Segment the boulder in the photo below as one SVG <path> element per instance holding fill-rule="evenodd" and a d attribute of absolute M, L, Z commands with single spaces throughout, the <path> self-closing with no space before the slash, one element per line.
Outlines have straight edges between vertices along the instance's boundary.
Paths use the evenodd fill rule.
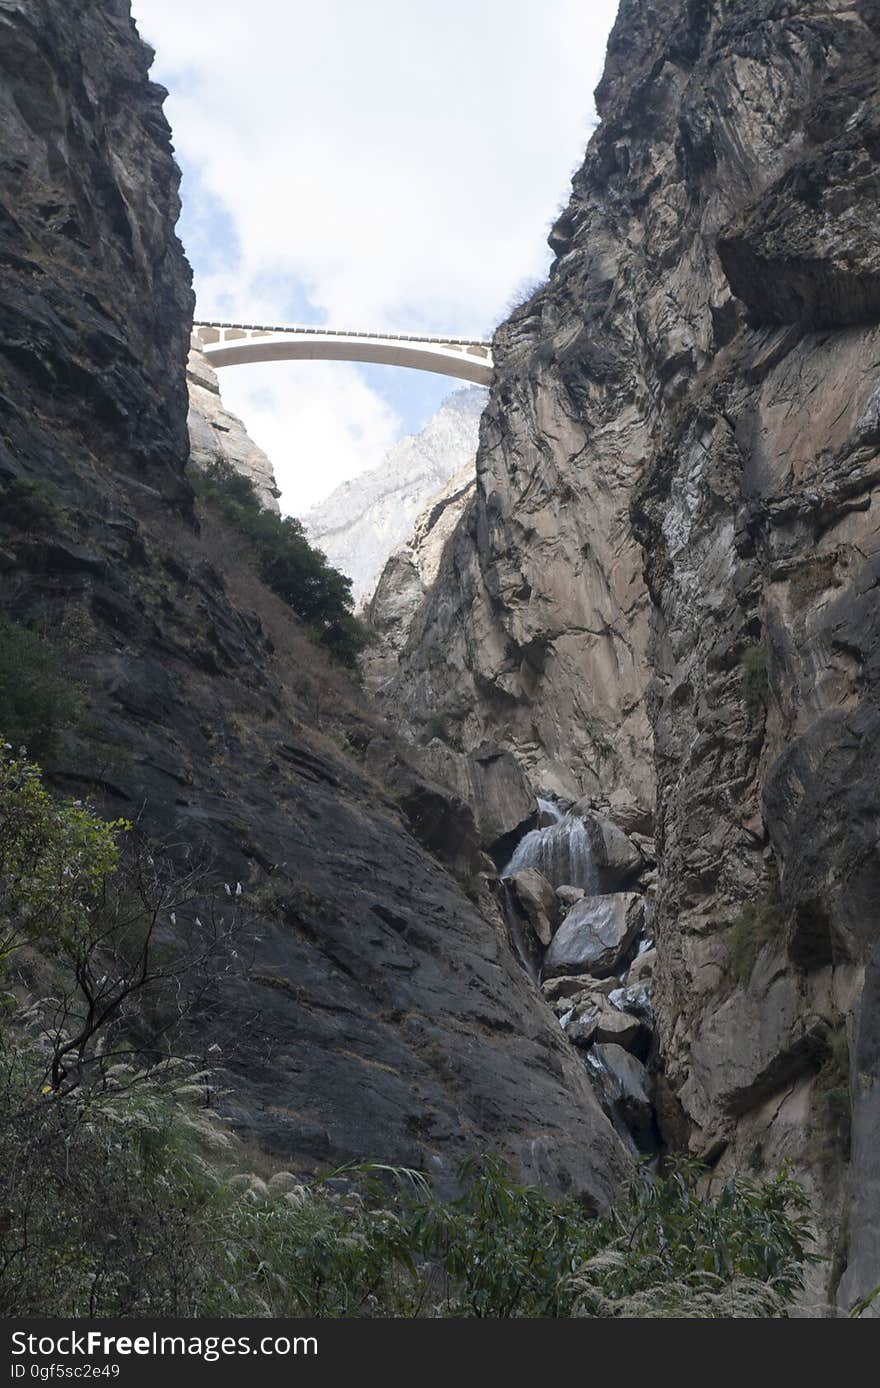
<path fill-rule="evenodd" d="M 612 990 L 609 994 L 609 1001 L 613 1007 L 642 1019 L 649 1027 L 653 1025 L 653 1014 L 651 1004 L 649 988 L 644 984 L 633 984 Z"/>
<path fill-rule="evenodd" d="M 542 945 L 548 947 L 560 920 L 560 906 L 553 888 L 547 880 L 536 868 L 522 869 L 510 879 L 510 884 L 518 903 Z"/>
<path fill-rule="evenodd" d="M 468 757 L 467 761 L 472 797 L 468 802 L 473 805 L 477 822 L 484 844 L 490 846 L 509 843 L 538 812 L 535 798 L 515 757 L 509 752 L 490 745 L 484 745 Z"/>
<path fill-rule="evenodd" d="M 600 1007 L 594 1003 L 588 1003 L 584 1006 L 575 1008 L 571 1016 L 567 1019 L 560 1019 L 568 1039 L 575 1045 L 585 1049 L 591 1046 L 595 1040 L 597 1028 L 602 1013 Z"/>
<path fill-rule="evenodd" d="M 609 814 L 614 823 L 635 841 L 650 841 L 653 850 L 653 811 L 624 788 L 616 788 L 610 795 L 608 801 Z M 648 856 L 653 856 L 653 851 Z"/>
<path fill-rule="evenodd" d="M 429 780 L 423 775 L 415 750 L 394 743 L 387 737 L 377 735 L 368 742 L 365 753 L 365 763 L 369 772 L 379 780 L 401 808 L 415 837 L 461 880 L 468 881 L 487 865 L 494 871 L 494 864 L 487 854 L 484 862 L 472 810 L 440 784 Z"/>
<path fill-rule="evenodd" d="M 644 858 L 636 845 L 611 819 L 593 812 L 579 810 L 589 836 L 598 888 L 601 893 L 609 893 L 623 890 L 635 882 L 646 866 Z"/>
<path fill-rule="evenodd" d="M 644 897 L 635 893 L 618 893 L 598 896 L 587 896 L 573 906 L 554 937 L 544 961 L 543 977 L 550 979 L 564 975 L 588 974 L 598 978 L 607 977 L 622 965 L 643 924 L 644 918 Z"/>
<path fill-rule="evenodd" d="M 419 767 L 427 777 L 451 791 L 461 801 L 471 807 L 482 845 L 500 862 L 504 862 L 523 834 L 537 823 L 538 810 L 537 803 L 523 772 L 511 753 L 486 742 L 468 756 L 457 752 L 435 737 L 418 751 Z"/>
<path fill-rule="evenodd" d="M 597 981 L 585 977 L 581 981 L 581 990 L 572 996 L 561 998 L 551 1003 L 554 1013 L 561 1019 L 572 1016 L 576 1011 L 579 1015 L 589 1009 L 601 1011 L 608 1010 L 607 994 L 610 986 L 616 980 Z M 584 984 L 592 984 L 592 987 L 585 987 Z"/>
<path fill-rule="evenodd" d="M 556 888 L 556 895 L 563 909 L 567 909 L 583 898 L 587 894 L 583 888 L 569 885 L 564 885 Z"/>
<path fill-rule="evenodd" d="M 614 1044 L 635 1055 L 645 1055 L 650 1041 L 650 1030 L 641 1019 L 628 1013 L 622 1012 L 613 1007 L 606 1007 L 598 1017 L 594 1034 L 595 1041 L 600 1044 Z"/>
<path fill-rule="evenodd" d="M 650 1039 L 650 1031 L 640 1019 L 611 1007 L 601 995 L 590 995 L 569 1004 L 559 1019 L 570 1042 L 586 1049 L 594 1043 L 615 1045 L 635 1054 L 644 1055 Z"/>
<path fill-rule="evenodd" d="M 648 1150 L 656 1145 L 654 1126 L 651 1078 L 644 1064 L 629 1052 L 616 1044 L 596 1044 L 591 1053 L 591 1064 L 600 1069 L 604 1081 L 603 1090 L 615 1113 L 625 1124 L 642 1150 Z"/>
<path fill-rule="evenodd" d="M 644 983 L 648 980 L 652 979 L 656 964 L 657 956 L 656 948 L 652 946 L 646 950 L 642 950 L 633 961 L 624 978 L 624 986 L 628 988 L 632 986 Z"/>
<path fill-rule="evenodd" d="M 616 979 L 599 980 L 583 975 L 574 976 L 563 976 L 547 979 L 541 985 L 543 994 L 551 1004 L 565 1000 L 569 1001 L 588 992 L 606 996 L 615 987 Z"/>

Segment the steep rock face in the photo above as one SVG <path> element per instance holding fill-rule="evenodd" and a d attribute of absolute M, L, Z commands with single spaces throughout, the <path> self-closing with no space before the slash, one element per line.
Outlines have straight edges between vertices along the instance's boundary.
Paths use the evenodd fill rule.
<path fill-rule="evenodd" d="M 217 376 L 198 347 L 192 345 L 187 365 L 187 380 L 189 400 L 188 425 L 191 461 L 198 467 L 206 468 L 215 463 L 225 464 L 251 481 L 263 506 L 279 514 L 278 491 L 272 465 L 265 452 L 249 437 L 242 421 L 228 410 L 222 400 Z"/>
<path fill-rule="evenodd" d="M 39 622 L 82 688 L 88 718 L 68 733 L 48 770 L 55 785 L 132 819 L 188 862 L 206 853 L 227 883 L 242 882 L 250 919 L 224 1009 L 200 1019 L 192 1044 L 209 1056 L 237 1128 L 284 1161 L 307 1170 L 366 1155 L 426 1167 L 448 1184 L 460 1155 L 489 1148 L 509 1153 L 525 1175 L 604 1203 L 625 1171 L 627 1159 L 549 1010 L 515 962 L 485 879 L 472 877 L 469 897 L 450 872 L 470 873 L 479 852 L 471 812 L 421 775 L 349 682 L 325 663 L 285 607 L 253 577 L 241 539 L 195 507 L 184 473 L 187 455 L 185 368 L 192 312 L 188 270 L 174 232 L 178 183 L 158 88 L 148 82 L 149 51 L 139 41 L 123 0 L 0 0 L 0 92 L 5 139 L 0 160 L 0 389 L 4 409 L 0 446 L 2 608 L 22 623 Z M 27 515 L 11 502 L 29 482 Z"/>
<path fill-rule="evenodd" d="M 189 276 L 171 232 L 179 211 L 178 173 L 168 155 L 168 128 L 161 109 L 165 91 L 147 80 L 149 50 L 133 41 L 128 0 L 106 0 L 98 8 L 81 0 L 47 6 L 28 0 L 1 0 L 0 43 L 4 79 L 0 97 L 4 134 L 0 163 L 3 188 L 0 275 L 0 345 L 4 375 L 3 427 L 0 456 L 3 477 L 37 475 L 64 488 L 70 462 L 53 442 L 54 430 L 69 432 L 84 458 L 89 452 L 83 429 L 109 453 L 118 444 L 115 467 L 173 500 L 188 496 L 180 471 L 186 454 L 186 386 L 178 367 L 188 336 L 192 305 Z"/>
<path fill-rule="evenodd" d="M 454 476 L 468 467 L 473 476 L 473 458 L 476 451 L 480 416 L 486 402 L 486 390 L 475 386 L 455 390 L 419 434 L 402 438 L 388 453 L 380 466 L 339 486 L 303 518 L 310 541 L 323 550 L 332 564 L 353 579 L 353 596 L 358 607 L 369 599 L 388 558 L 410 536 L 414 525 L 427 504 L 444 491 Z"/>
<path fill-rule="evenodd" d="M 374 691 L 379 690 L 397 675 L 401 653 L 407 648 L 413 625 L 421 610 L 425 597 L 436 581 L 447 545 L 472 497 L 475 487 L 474 463 L 472 457 L 436 496 L 417 519 L 409 536 L 387 559 L 366 612 L 368 622 L 377 639 L 376 645 L 367 648 L 361 661 L 366 686 Z"/>
<path fill-rule="evenodd" d="M 747 0 L 734 6 L 719 0 L 623 0 L 597 97 L 602 121 L 550 240 L 557 258 L 549 283 L 501 328 L 494 343 L 497 377 L 484 420 L 476 493 L 418 618 L 390 695 L 420 741 L 438 726 L 459 754 L 492 737 L 515 755 L 535 786 L 654 820 L 660 871 L 656 912 L 659 1108 L 668 1142 L 687 1145 L 725 1169 L 770 1169 L 788 1155 L 809 1182 L 823 1247 L 832 1257 L 809 1289 L 813 1307 L 827 1295 L 846 1307 L 875 1283 L 880 1234 L 878 1036 L 880 1009 L 880 799 L 877 788 L 878 534 L 875 478 L 880 457 L 878 288 L 880 7 L 872 0 Z"/>

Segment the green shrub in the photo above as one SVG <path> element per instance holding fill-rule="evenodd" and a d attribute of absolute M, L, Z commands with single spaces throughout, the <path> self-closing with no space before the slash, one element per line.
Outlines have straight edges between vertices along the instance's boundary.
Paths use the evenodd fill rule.
<path fill-rule="evenodd" d="M 0 966 L 24 943 L 64 942 L 65 947 L 76 948 L 77 941 L 94 930 L 93 905 L 107 877 L 115 871 L 118 860 L 117 832 L 127 825 L 122 821 L 107 823 L 79 804 L 57 804 L 42 784 L 38 766 L 9 754 L 0 746 Z"/>
<path fill-rule="evenodd" d="M 769 698 L 768 660 L 766 645 L 758 644 L 747 648 L 741 659 L 741 680 L 743 697 L 749 710 L 756 714 L 766 709 Z"/>
<path fill-rule="evenodd" d="M 315 638 L 340 664 L 355 668 L 358 654 L 372 639 L 366 627 L 353 616 L 350 579 L 329 565 L 323 553 L 309 545 L 300 521 L 292 517 L 283 518 L 262 507 L 251 481 L 225 463 L 217 461 L 206 470 L 193 472 L 192 478 L 196 491 L 245 536 L 252 546 L 260 577 L 306 624 Z"/>
<path fill-rule="evenodd" d="M 814 1151 L 823 1167 L 830 1168 L 839 1159 L 848 1157 L 851 1137 L 851 1097 L 849 1073 L 849 1045 L 845 1023 L 841 1023 L 828 1034 L 824 1057 L 816 1081 L 817 1114 L 819 1121 L 815 1135 Z"/>
<path fill-rule="evenodd" d="M 417 1205 L 411 1223 L 419 1253 L 439 1262 L 445 1277 L 445 1299 L 434 1312 L 456 1316 L 521 1317 L 730 1315 L 733 1304 L 741 1315 L 779 1315 L 801 1286 L 801 1266 L 809 1257 L 804 1193 L 785 1173 L 769 1182 L 729 1181 L 715 1197 L 699 1191 L 702 1169 L 692 1161 L 675 1164 L 667 1177 L 651 1179 L 639 1172 L 626 1195 L 606 1218 L 592 1219 L 576 1200 L 553 1201 L 537 1190 L 515 1185 L 498 1158 L 466 1163 L 461 1173 L 466 1189 L 451 1205 L 427 1200 Z"/>
<path fill-rule="evenodd" d="M 80 712 L 79 694 L 67 675 L 60 655 L 50 640 L 0 617 L 0 734 L 15 747 L 24 745 L 35 758 L 45 760 L 56 751 L 59 731 L 77 720 Z"/>
<path fill-rule="evenodd" d="M 56 516 L 58 509 L 57 495 L 51 485 L 23 478 L 11 478 L 0 484 L 0 513 L 5 521 L 25 530 L 43 529 Z"/>
<path fill-rule="evenodd" d="M 461 1170 L 462 1195 L 451 1203 L 438 1201 L 420 1174 L 367 1165 L 277 1192 L 256 1177 L 228 1175 L 237 1147 L 205 1111 L 192 1108 L 198 1077 L 168 1075 L 161 1082 L 122 1072 L 100 1092 L 50 1100 L 33 1092 L 35 1073 L 20 1054 L 3 1068 L 5 1111 L 19 1113 L 18 1127 L 0 1121 L 0 1197 L 7 1215 L 0 1229 L 0 1311 L 3 1315 L 361 1317 L 728 1317 L 783 1316 L 802 1285 L 802 1265 L 810 1259 L 802 1190 L 784 1174 L 768 1182 L 729 1182 L 713 1197 L 698 1192 L 698 1169 L 684 1165 L 657 1181 L 639 1176 L 613 1213 L 595 1220 L 574 1200 L 553 1201 L 538 1191 L 515 1184 L 498 1158 L 468 1164 Z"/>
<path fill-rule="evenodd" d="M 158 1061 L 172 1054 L 191 1006 L 217 1011 L 217 979 L 233 978 L 239 953 L 231 947 L 239 919 L 238 897 L 219 885 L 197 861 L 179 869 L 153 845 L 133 833 L 127 820 L 105 821 L 83 804 L 56 802 L 42 785 L 39 768 L 0 747 L 0 966 L 9 981 L 30 988 L 33 975 L 49 980 L 50 993 L 37 1006 L 43 1038 L 44 1084 L 55 1094 L 98 1086 L 118 1056 L 140 1049 Z"/>
<path fill-rule="evenodd" d="M 810 559 L 799 566 L 789 582 L 789 594 L 793 606 L 803 609 L 811 606 L 816 598 L 834 586 L 836 564 L 834 554 Z"/>
<path fill-rule="evenodd" d="M 663 1179 L 651 1182 L 634 1180 L 627 1199 L 603 1224 L 604 1246 L 572 1280 L 580 1290 L 579 1313 L 633 1317 L 740 1318 L 784 1315 L 802 1286 L 803 1264 L 817 1260 L 808 1247 L 812 1241 L 807 1214 L 808 1201 L 802 1187 L 784 1171 L 769 1180 L 729 1179 L 713 1197 L 701 1189 L 700 1165 L 684 1159 Z"/>
<path fill-rule="evenodd" d="M 747 987 L 759 955 L 766 945 L 780 938 L 784 923 L 784 916 L 778 874 L 774 866 L 769 872 L 765 889 L 752 901 L 744 902 L 731 927 L 728 939 L 728 970 L 734 981 L 741 987 Z"/>

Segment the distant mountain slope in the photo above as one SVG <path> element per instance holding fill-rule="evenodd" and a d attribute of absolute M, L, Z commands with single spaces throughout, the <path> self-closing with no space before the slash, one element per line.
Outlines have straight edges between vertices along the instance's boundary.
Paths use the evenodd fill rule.
<path fill-rule="evenodd" d="M 388 452 L 381 465 L 343 484 L 303 518 L 309 538 L 325 552 L 331 563 L 352 577 L 355 602 L 360 606 L 371 594 L 390 554 L 407 538 L 424 507 L 476 453 L 479 421 L 488 395 L 481 387 L 469 387 L 454 391 L 419 435 L 405 437 Z"/>

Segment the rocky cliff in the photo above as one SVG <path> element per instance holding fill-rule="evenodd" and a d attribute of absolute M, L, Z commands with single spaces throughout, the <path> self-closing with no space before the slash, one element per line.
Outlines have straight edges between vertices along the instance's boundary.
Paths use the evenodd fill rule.
<path fill-rule="evenodd" d="M 388 557 L 365 612 L 377 642 L 363 653 L 362 664 L 365 683 L 373 692 L 382 690 L 398 673 L 400 657 L 405 648 L 426 596 L 436 581 L 447 544 L 472 498 L 475 488 L 474 461 L 472 457 L 432 499 L 416 520 L 409 535 Z"/>
<path fill-rule="evenodd" d="M 189 399 L 188 428 L 190 447 L 190 460 L 195 467 L 206 468 L 216 464 L 231 468 L 251 480 L 262 506 L 279 514 L 278 490 L 272 464 L 263 450 L 250 438 L 242 421 L 227 409 L 221 397 L 217 375 L 193 340 L 187 364 L 187 382 Z"/>
<path fill-rule="evenodd" d="M 445 489 L 454 475 L 470 464 L 471 475 L 478 437 L 479 420 L 487 399 L 485 389 L 473 386 L 454 391 L 420 433 L 405 437 L 392 447 L 379 466 L 339 486 L 303 518 L 309 538 L 325 553 L 332 564 L 353 579 L 353 597 L 358 607 L 370 599 L 386 560 L 399 545 L 406 543 L 421 512 L 436 495 Z"/>
<path fill-rule="evenodd" d="M 206 857 L 227 883 L 241 883 L 250 922 L 223 1011 L 203 1017 L 194 1044 L 211 1057 L 229 1117 L 267 1153 L 304 1171 L 366 1156 L 424 1167 L 448 1181 L 460 1155 L 489 1147 L 508 1154 L 526 1175 L 604 1203 L 626 1170 L 626 1156 L 553 1015 L 520 968 L 483 875 L 470 811 L 421 776 L 381 720 L 363 711 L 362 694 L 324 660 L 286 607 L 256 580 L 241 538 L 196 504 L 184 471 L 188 455 L 185 371 L 192 315 L 189 271 L 174 233 L 179 186 L 159 89 L 147 79 L 151 53 L 138 39 L 124 0 L 0 0 L 0 107 L 5 135 L 0 160 L 0 567 L 3 614 L 47 633 L 81 691 L 84 716 L 64 737 L 48 771 L 55 786 L 131 819 L 185 864 Z"/>
<path fill-rule="evenodd" d="M 597 98 L 601 121 L 550 239 L 556 259 L 549 281 L 496 334 L 496 375 L 484 421 L 475 496 L 446 547 L 439 574 L 412 626 L 388 699 L 419 741 L 453 766 L 489 741 L 514 758 L 532 787 L 609 811 L 622 826 L 654 834 L 658 861 L 655 1076 L 665 1142 L 700 1154 L 719 1171 L 765 1171 L 790 1158 L 810 1186 L 821 1249 L 831 1257 L 810 1292 L 847 1308 L 878 1281 L 880 1261 L 880 796 L 878 792 L 878 463 L 880 459 L 880 126 L 880 8 L 875 0 L 622 0 Z"/>

